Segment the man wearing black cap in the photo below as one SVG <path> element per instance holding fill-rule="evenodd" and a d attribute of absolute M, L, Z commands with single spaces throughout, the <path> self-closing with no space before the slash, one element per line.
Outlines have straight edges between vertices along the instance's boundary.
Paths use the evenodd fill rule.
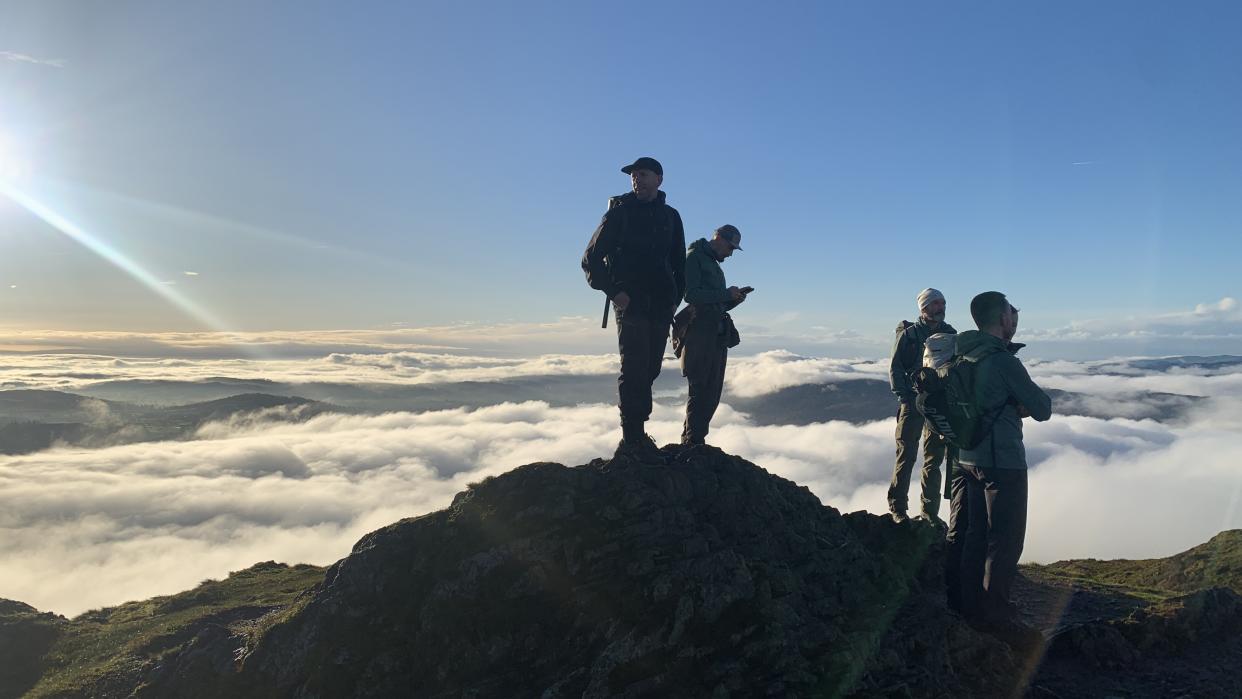
<path fill-rule="evenodd" d="M 711 240 L 700 239 L 691 244 L 686 256 L 686 308 L 677 315 L 674 346 L 682 362 L 682 373 L 687 378 L 689 392 L 682 438 L 682 444 L 704 444 L 710 422 L 719 404 L 724 380 L 728 348 L 736 345 L 739 339 L 728 311 L 745 300 L 749 288 L 728 287 L 720 264 L 737 250 L 741 250 L 741 234 L 735 226 L 726 225 L 717 229 Z"/>
<path fill-rule="evenodd" d="M 643 156 L 621 170 L 631 178 L 632 193 L 610 198 L 609 206 L 584 253 L 582 264 L 589 286 L 607 294 L 615 310 L 621 365 L 618 387 L 623 440 L 617 449 L 653 456 L 657 445 L 644 431 L 652 408 L 652 386 L 660 372 L 674 311 L 685 290 L 684 254 L 685 244 L 684 230 L 679 213 L 665 202 L 665 194 L 659 188 L 663 180 L 663 167 L 653 158 Z"/>

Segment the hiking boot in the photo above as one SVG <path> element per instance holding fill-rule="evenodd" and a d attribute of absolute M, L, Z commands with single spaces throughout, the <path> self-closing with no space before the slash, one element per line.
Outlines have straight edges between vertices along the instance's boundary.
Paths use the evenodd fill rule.
<path fill-rule="evenodd" d="M 617 446 L 614 458 L 626 458 L 640 463 L 661 464 L 665 461 L 664 455 L 650 436 L 645 434 L 640 438 L 630 440 L 622 439 Z"/>
<path fill-rule="evenodd" d="M 934 526 L 938 529 L 943 531 L 947 531 L 947 524 L 935 514 L 927 513 L 926 512 L 921 515 L 921 518 Z"/>
<path fill-rule="evenodd" d="M 898 510 L 891 510 L 889 514 L 893 522 L 897 524 L 901 524 L 909 520 L 909 518 L 906 512 Z"/>

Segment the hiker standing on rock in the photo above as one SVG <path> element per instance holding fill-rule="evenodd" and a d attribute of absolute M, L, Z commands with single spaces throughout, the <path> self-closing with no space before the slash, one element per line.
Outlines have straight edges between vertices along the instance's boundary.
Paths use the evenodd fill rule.
<path fill-rule="evenodd" d="M 589 286 L 607 294 L 615 312 L 621 368 L 618 384 L 619 404 L 623 437 L 617 451 L 651 455 L 658 454 L 657 444 L 644 430 L 652 408 L 652 386 L 660 372 L 674 312 L 685 291 L 685 239 L 682 221 L 678 212 L 666 203 L 666 195 L 659 188 L 663 180 L 663 167 L 655 158 L 642 157 L 620 170 L 631 177 L 632 192 L 609 199 L 609 206 L 584 253 L 581 263 Z"/>
<path fill-rule="evenodd" d="M 711 420 L 719 404 L 724 380 L 728 349 L 738 344 L 740 339 L 728 311 L 744 301 L 752 288 L 727 287 L 721 264 L 737 250 L 742 250 L 740 231 L 733 225 L 724 225 L 716 230 L 711 240 L 700 238 L 690 245 L 685 259 L 686 279 L 685 300 L 688 304 L 675 318 L 673 334 L 674 352 L 681 359 L 682 372 L 688 381 L 689 392 L 681 442 L 685 444 L 704 444 Z"/>
<path fill-rule="evenodd" d="M 1024 345 L 1011 342 L 1018 324 L 1018 311 L 1001 292 L 991 291 L 978 294 L 971 302 L 971 314 L 979 330 L 963 332 L 957 339 L 957 354 L 974 365 L 974 392 L 980 414 L 994 418 L 988 433 L 974 449 L 962 449 L 958 457 L 966 485 L 964 508 L 970 520 L 962 553 L 962 602 L 967 617 L 975 621 L 1004 628 L 1021 622 L 1009 600 L 1024 542 L 1027 516 L 1028 480 L 1022 429 L 1023 416 L 1046 422 L 1051 416 L 1051 398 L 1033 382 L 1015 353 Z"/>
<path fill-rule="evenodd" d="M 907 520 L 908 494 L 911 475 L 919 450 L 920 434 L 923 439 L 923 465 L 921 475 L 921 515 L 933 523 L 942 523 L 938 517 L 941 479 L 939 466 L 945 455 L 946 447 L 943 438 L 926 428 L 924 419 L 915 406 L 916 390 L 913 383 L 914 374 L 921 368 L 925 342 L 935 333 L 955 334 L 956 330 L 944 321 L 946 304 L 944 294 L 933 288 L 926 288 L 918 296 L 919 320 L 913 324 L 903 320 L 897 327 L 889 369 L 890 387 L 899 400 L 896 430 L 896 462 L 887 495 L 891 517 L 898 524 Z"/>

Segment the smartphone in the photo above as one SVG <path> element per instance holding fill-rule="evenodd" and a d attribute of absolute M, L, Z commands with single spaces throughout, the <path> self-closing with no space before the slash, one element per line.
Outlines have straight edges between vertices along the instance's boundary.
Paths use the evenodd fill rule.
<path fill-rule="evenodd" d="M 748 294 L 754 291 L 754 287 L 748 286 L 740 288 L 740 291 L 744 294 Z"/>

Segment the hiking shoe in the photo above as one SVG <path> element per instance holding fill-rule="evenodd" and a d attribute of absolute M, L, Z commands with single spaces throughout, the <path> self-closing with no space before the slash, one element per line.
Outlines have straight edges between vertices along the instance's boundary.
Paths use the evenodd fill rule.
<path fill-rule="evenodd" d="M 897 524 L 901 524 L 909 520 L 908 516 L 905 512 L 896 510 L 890 511 L 890 516 L 893 522 Z"/>
<path fill-rule="evenodd" d="M 647 434 L 641 438 L 629 441 L 622 439 L 617 446 L 614 458 L 626 458 L 640 463 L 661 464 L 665 461 L 664 456 L 655 443 Z"/>
<path fill-rule="evenodd" d="M 935 514 L 923 513 L 920 517 L 940 530 L 947 530 L 947 524 Z"/>

